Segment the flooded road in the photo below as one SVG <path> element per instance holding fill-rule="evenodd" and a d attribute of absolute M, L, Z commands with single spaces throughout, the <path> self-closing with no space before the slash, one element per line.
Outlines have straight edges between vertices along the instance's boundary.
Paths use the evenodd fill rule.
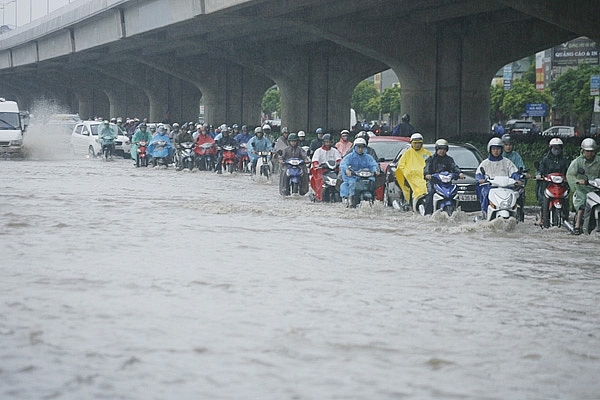
<path fill-rule="evenodd" d="M 69 157 L 51 160 L 0 161 L 0 399 L 566 399 L 597 399 L 600 391 L 600 238 L 596 235 L 575 237 L 560 229 L 539 230 L 530 215 L 524 224 L 472 222 L 472 215 L 420 217 L 380 206 L 351 210 L 339 205 L 311 204 L 307 198 L 280 199 L 276 184 L 255 183 L 247 175 L 220 176 L 204 172 L 187 173 L 160 169 L 135 169 L 130 160 L 103 161 Z"/>

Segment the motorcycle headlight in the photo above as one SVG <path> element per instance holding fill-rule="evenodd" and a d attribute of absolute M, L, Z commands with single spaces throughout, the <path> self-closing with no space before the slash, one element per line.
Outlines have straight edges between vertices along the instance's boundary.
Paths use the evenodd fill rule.
<path fill-rule="evenodd" d="M 501 208 L 507 209 L 510 208 L 510 202 L 507 200 L 502 200 L 499 205 L 500 209 Z"/>

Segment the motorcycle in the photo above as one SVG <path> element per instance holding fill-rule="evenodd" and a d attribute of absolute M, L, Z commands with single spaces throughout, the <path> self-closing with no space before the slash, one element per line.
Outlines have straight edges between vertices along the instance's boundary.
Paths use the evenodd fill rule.
<path fill-rule="evenodd" d="M 301 184 L 303 172 L 303 166 L 305 165 L 305 161 L 299 158 L 291 158 L 284 161 L 287 166 L 286 175 L 289 183 L 289 187 L 292 194 L 299 194 L 299 189 Z"/>
<path fill-rule="evenodd" d="M 115 138 L 111 136 L 103 136 L 99 139 L 102 144 L 102 153 L 105 161 L 113 160 L 112 159 L 112 158 L 114 151 L 114 144 Z"/>
<path fill-rule="evenodd" d="M 192 171 L 194 167 L 194 163 L 195 159 L 193 150 L 196 145 L 192 142 L 184 142 L 179 144 L 181 147 L 178 152 L 178 156 L 176 164 L 179 169 L 188 169 Z"/>
<path fill-rule="evenodd" d="M 595 230 L 600 234 L 600 178 L 588 180 L 586 176 L 587 186 L 591 186 L 594 190 L 590 192 L 586 195 L 586 202 L 583 217 L 582 225 L 581 227 L 583 233 L 590 234 Z M 579 169 L 577 174 L 585 175 L 585 171 L 583 169 Z"/>
<path fill-rule="evenodd" d="M 199 170 L 213 171 L 215 167 L 215 158 L 217 150 L 215 143 L 204 143 L 195 147 L 195 153 L 197 154 L 196 161 L 196 165 Z"/>
<path fill-rule="evenodd" d="M 238 149 L 238 155 L 237 153 L 238 163 L 238 168 L 237 166 L 238 171 L 242 172 L 243 173 L 249 173 L 249 157 L 247 153 L 247 147 L 246 143 L 241 143 Z"/>
<path fill-rule="evenodd" d="M 452 182 L 458 178 L 458 174 L 445 171 L 432 174 L 434 192 L 432 202 L 434 211 L 439 209 L 445 211 L 450 217 L 458 207 L 458 186 Z M 418 208 L 421 215 L 425 215 L 425 208 L 423 207 Z"/>
<path fill-rule="evenodd" d="M 148 144 L 150 144 L 146 141 L 139 141 L 138 144 L 137 150 L 137 154 L 136 167 L 147 167 L 148 165 L 148 160 L 146 152 Z"/>
<path fill-rule="evenodd" d="M 225 145 L 222 149 L 222 164 L 225 169 L 231 174 L 234 172 L 236 159 L 236 147 L 232 145 Z"/>
<path fill-rule="evenodd" d="M 356 171 L 351 170 L 352 175 L 359 177 L 354 186 L 354 194 L 349 202 L 348 207 L 354 208 L 359 205 L 363 201 L 368 201 L 369 205 L 373 205 L 375 198 L 375 188 L 374 173 L 367 169 L 365 168 Z"/>
<path fill-rule="evenodd" d="M 568 198 L 569 194 L 569 187 L 566 181 L 566 176 L 561 173 L 551 173 L 540 178 L 541 180 L 547 182 L 547 185 L 544 191 L 544 197 L 541 210 L 542 227 L 547 228 L 551 226 L 561 227 L 565 221 L 568 221 L 569 211 L 569 202 Z"/>
<path fill-rule="evenodd" d="M 339 165 L 340 164 L 333 160 L 328 160 L 327 163 L 323 163 L 319 166 L 322 168 L 322 174 L 323 182 L 321 196 L 323 202 L 341 202 L 341 198 L 339 192 L 339 188 L 338 181 L 341 185 L 341 179 L 338 179 Z"/>
<path fill-rule="evenodd" d="M 256 167 L 257 175 L 264 176 L 268 181 L 271 177 L 272 169 L 271 157 L 272 152 L 268 151 L 259 151 L 257 153 L 259 157 L 257 161 Z"/>
<path fill-rule="evenodd" d="M 519 221 L 521 221 L 522 206 L 519 205 L 519 198 L 521 195 L 520 187 L 515 185 L 516 181 L 512 178 L 505 176 L 490 177 L 486 175 L 484 168 L 481 169 L 482 174 L 486 176 L 486 184 L 491 186 L 488 196 L 489 203 L 486 215 L 487 222 L 497 218 L 502 218 L 506 219 L 513 217 Z"/>
<path fill-rule="evenodd" d="M 151 143 L 149 147 L 152 146 L 151 154 L 153 166 L 156 167 L 160 164 L 165 165 L 163 166 L 168 167 L 169 161 L 169 151 L 171 147 L 167 141 L 163 140 L 158 140 Z"/>

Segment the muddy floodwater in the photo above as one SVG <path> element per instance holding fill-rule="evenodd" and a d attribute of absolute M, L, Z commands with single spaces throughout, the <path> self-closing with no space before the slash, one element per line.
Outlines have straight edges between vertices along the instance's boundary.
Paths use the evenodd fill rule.
<path fill-rule="evenodd" d="M 450 219 L 440 214 L 422 217 L 377 205 L 372 208 L 346 209 L 340 204 L 313 204 L 305 197 L 282 199 L 275 184 L 254 182 L 249 176 L 134 168 L 130 160 L 103 161 L 72 156 L 0 162 L 0 399 L 567 399 L 599 399 L 600 387 L 600 239 L 597 235 L 572 237 L 565 229 L 538 229 L 529 213 L 525 222 L 473 222 L 473 215 L 460 212 Z"/>

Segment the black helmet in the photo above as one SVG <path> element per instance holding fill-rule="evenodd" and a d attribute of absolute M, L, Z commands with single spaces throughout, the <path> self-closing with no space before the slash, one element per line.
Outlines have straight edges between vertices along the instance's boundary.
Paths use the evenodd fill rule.
<path fill-rule="evenodd" d="M 406 123 L 410 122 L 410 116 L 407 114 L 403 114 L 401 118 L 403 122 L 407 122 Z"/>
<path fill-rule="evenodd" d="M 143 122 L 139 124 L 139 128 L 141 129 L 142 128 L 147 128 L 147 124 Z"/>

